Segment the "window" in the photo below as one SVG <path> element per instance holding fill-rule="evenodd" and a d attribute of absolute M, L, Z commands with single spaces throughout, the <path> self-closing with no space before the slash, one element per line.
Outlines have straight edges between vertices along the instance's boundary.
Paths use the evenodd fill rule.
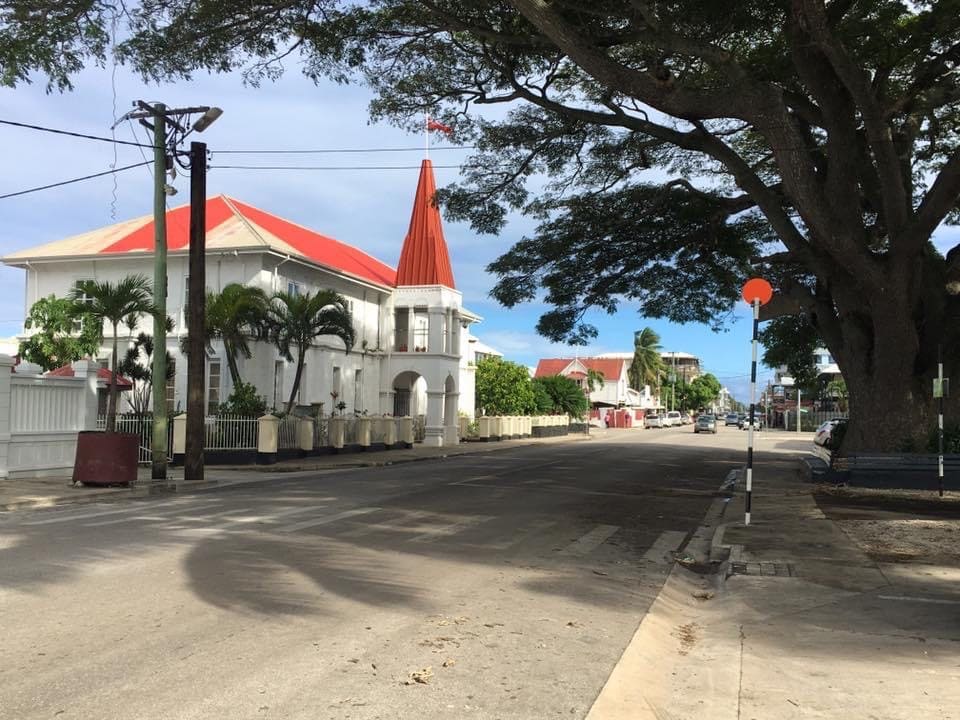
<path fill-rule="evenodd" d="M 282 360 L 276 360 L 274 370 L 273 397 L 273 405 L 274 409 L 278 409 L 281 405 L 282 401 L 283 383 L 283 377 L 285 362 Z"/>
<path fill-rule="evenodd" d="M 288 281 L 287 286 L 287 294 L 291 296 L 296 297 L 301 295 L 303 291 L 302 287 L 300 284 L 293 281 Z"/>
<path fill-rule="evenodd" d="M 362 370 L 359 369 L 355 371 L 354 406 L 354 411 L 360 413 L 363 409 L 362 394 L 363 374 Z"/>
<path fill-rule="evenodd" d="M 78 318 L 78 319 L 73 320 L 72 327 L 72 331 L 75 333 L 80 333 L 83 328 L 83 320 Z M 79 301 L 80 303 L 88 305 L 92 304 L 93 299 L 85 293 L 83 293 Z M 76 280 L 77 283 L 89 281 L 89 278 L 85 279 Z"/>
<path fill-rule="evenodd" d="M 414 351 L 427 351 L 429 340 L 429 317 L 426 309 L 416 309 L 414 313 Z"/>
<path fill-rule="evenodd" d="M 218 360 L 210 360 L 208 364 L 207 403 L 207 415 L 216 415 L 220 403 L 221 383 L 221 362 Z"/>
<path fill-rule="evenodd" d="M 166 392 L 166 401 L 168 414 L 174 412 L 176 409 L 175 400 L 176 402 L 175 382 L 176 374 L 176 360 L 172 357 L 170 360 L 169 370 L 170 378 L 167 380 L 165 388 Z"/>

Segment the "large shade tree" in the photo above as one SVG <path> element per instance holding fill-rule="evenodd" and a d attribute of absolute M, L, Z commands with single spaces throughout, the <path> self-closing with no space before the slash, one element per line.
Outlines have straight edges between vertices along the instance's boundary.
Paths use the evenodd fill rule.
<path fill-rule="evenodd" d="M 301 382 L 307 352 L 317 338 L 324 336 L 334 336 L 342 341 L 347 353 L 353 347 L 355 339 L 352 317 L 345 298 L 331 290 L 319 290 L 316 294 L 306 293 L 301 294 L 277 293 L 271 300 L 266 321 L 270 336 L 282 357 L 289 361 L 296 361 L 295 377 L 285 409 L 290 414 L 296 401 Z"/>
<path fill-rule="evenodd" d="M 957 0 L 745 0 L 725 3 L 696 0 L 499 0 L 259 0 L 240 12 L 216 0 L 143 0 L 122 17 L 130 23 L 120 53 L 151 78 L 178 78 L 198 69 L 222 71 L 244 66 L 254 81 L 280 73 L 285 55 L 300 53 L 308 76 L 344 79 L 356 70 L 377 93 L 372 113 L 411 127 L 427 108 L 457 129 L 459 139 L 478 147 L 462 183 L 441 194 L 450 216 L 469 219 L 479 230 L 498 231 L 511 209 L 539 218 L 539 228 L 490 267 L 501 278 L 493 294 L 507 306 L 542 296 L 552 307 L 538 325 L 552 339 L 588 341 L 597 331 L 583 320 L 589 306 L 613 311 L 624 297 L 636 301 L 644 315 L 721 325 L 749 273 L 768 276 L 778 292 L 764 316 L 804 315 L 829 347 L 847 381 L 851 401 L 850 448 L 887 448 L 905 434 L 925 435 L 937 342 L 947 345 L 951 371 L 957 360 L 958 309 L 947 289 L 960 287 L 960 250 L 941 255 L 931 244 L 932 233 L 956 211 L 960 180 L 958 132 L 960 13 Z M 60 87 L 78 70 L 77 56 L 104 53 L 109 2 L 67 1 L 35 23 L 20 22 L 35 4 L 0 0 L 0 64 L 6 84 L 17 84 L 38 68 Z M 511 108 L 485 120 L 477 108 L 500 104 Z M 534 175 L 546 176 L 548 183 L 527 184 Z"/>

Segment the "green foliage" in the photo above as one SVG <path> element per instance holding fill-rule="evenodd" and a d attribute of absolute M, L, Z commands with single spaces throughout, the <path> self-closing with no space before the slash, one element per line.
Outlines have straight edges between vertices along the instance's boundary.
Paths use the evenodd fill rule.
<path fill-rule="evenodd" d="M 206 300 L 206 327 L 207 337 L 211 339 L 219 339 L 223 342 L 232 383 L 237 386 L 241 381 L 237 359 L 238 355 L 248 359 L 252 356 L 248 340 L 264 335 L 269 307 L 269 300 L 261 289 L 236 283 L 230 283 L 219 293 L 208 293 Z"/>
<path fill-rule="evenodd" d="M 631 387 L 639 392 L 646 385 L 657 386 L 665 368 L 661 354 L 660 336 L 648 326 L 643 329 L 634 333 L 634 354 L 628 370 L 628 377 Z"/>
<path fill-rule="evenodd" d="M 536 399 L 531 381 L 526 367 L 497 357 L 488 357 L 478 363 L 475 377 L 476 391 L 476 405 L 479 413 L 487 416 L 508 415 L 528 415 L 536 410 Z"/>
<path fill-rule="evenodd" d="M 542 388 L 543 392 L 550 400 L 550 408 L 548 412 L 552 414 L 566 414 L 581 420 L 589 408 L 589 401 L 578 384 L 573 380 L 561 375 L 536 378 L 533 382 L 534 387 Z"/>
<path fill-rule="evenodd" d="M 118 352 L 119 328 L 121 323 L 133 327 L 142 316 L 157 313 L 153 301 L 151 284 L 144 275 L 129 275 L 117 282 L 88 280 L 80 281 L 75 284 L 69 296 L 74 305 L 74 312 L 97 324 L 101 329 L 104 322 L 109 323 L 112 329 L 111 379 L 106 426 L 107 433 L 115 432 L 118 393 L 116 377 L 119 364 Z"/>
<path fill-rule="evenodd" d="M 592 369 L 587 369 L 587 392 L 591 393 L 598 389 L 602 388 L 605 383 L 605 378 L 602 372 Z"/>
<path fill-rule="evenodd" d="M 234 415 L 260 417 L 266 414 L 267 408 L 267 401 L 265 397 L 259 395 L 255 386 L 250 383 L 241 382 L 234 386 L 233 390 L 225 402 L 220 404 L 218 408 L 218 414 L 225 415 Z"/>
<path fill-rule="evenodd" d="M 690 383 L 683 384 L 681 393 L 681 386 L 678 386 L 678 399 L 682 398 L 680 408 L 684 410 L 698 410 L 709 406 L 718 396 L 721 389 L 721 384 L 714 375 L 707 373 L 693 379 Z"/>
<path fill-rule="evenodd" d="M 789 374 L 803 391 L 811 391 L 816 385 L 818 371 L 813 359 L 815 350 L 822 344 L 816 330 L 805 317 L 799 315 L 775 318 L 766 324 L 759 334 L 759 340 L 765 349 L 762 358 L 763 363 L 769 367 L 786 366 Z"/>
<path fill-rule="evenodd" d="M 320 290 L 314 295 L 307 293 L 292 295 L 284 292 L 278 293 L 272 298 L 265 321 L 269 336 L 282 356 L 292 362 L 296 351 L 297 368 L 292 389 L 285 410 L 287 414 L 291 412 L 299 389 L 307 350 L 316 338 L 324 335 L 338 337 L 344 344 L 346 353 L 352 348 L 355 340 L 353 321 L 345 298 L 331 290 Z"/>
<path fill-rule="evenodd" d="M 102 325 L 93 320 L 85 319 L 83 313 L 79 313 L 76 305 L 72 300 L 51 295 L 38 301 L 31 306 L 24 328 L 37 331 L 19 344 L 18 352 L 22 360 L 40 365 L 45 372 L 86 357 L 95 356 L 102 341 Z M 74 324 L 78 320 L 80 324 L 80 333 L 74 333 Z"/>
<path fill-rule="evenodd" d="M 153 336 L 140 332 L 132 345 L 128 348 L 123 359 L 119 364 L 117 372 L 124 377 L 133 381 L 133 387 L 129 392 L 128 400 L 134 413 L 140 415 L 148 414 L 153 384 L 153 376 L 152 363 L 154 348 Z M 174 377 L 175 369 L 172 357 L 166 352 L 166 380 L 170 381 Z"/>

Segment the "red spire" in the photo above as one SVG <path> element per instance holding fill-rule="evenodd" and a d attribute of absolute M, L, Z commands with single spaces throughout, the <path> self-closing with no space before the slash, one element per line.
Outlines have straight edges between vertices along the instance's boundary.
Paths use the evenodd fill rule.
<path fill-rule="evenodd" d="M 397 286 L 434 285 L 443 285 L 454 290 L 455 286 L 448 252 L 443 232 L 440 214 L 433 201 L 436 190 L 431 161 L 425 158 L 422 163 L 421 170 L 408 232 L 404 242 L 397 271 Z"/>

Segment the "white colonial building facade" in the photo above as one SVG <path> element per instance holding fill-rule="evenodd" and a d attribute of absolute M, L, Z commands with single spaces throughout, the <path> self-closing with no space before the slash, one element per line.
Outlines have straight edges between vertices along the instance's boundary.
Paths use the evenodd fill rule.
<path fill-rule="evenodd" d="M 226 196 L 209 198 L 206 209 L 206 285 L 209 292 L 218 292 L 231 282 L 258 287 L 267 292 L 311 293 L 330 288 L 347 298 L 355 324 L 356 344 L 347 352 L 338 338 L 319 336 L 308 351 L 296 405 L 330 412 L 342 401 L 345 413 L 424 416 L 426 445 L 456 444 L 458 413 L 474 415 L 474 370 L 470 326 L 481 319 L 465 308 L 455 284 L 438 209 L 432 203 L 435 187 L 430 160 L 423 161 L 409 227 L 396 269 L 356 248 Z M 153 278 L 153 219 L 143 217 L 8 255 L 2 262 L 26 271 L 26 308 L 45 296 L 66 296 L 78 280 L 116 281 L 134 273 Z M 175 326 L 166 343 L 175 363 L 174 379 L 167 384 L 167 405 L 172 411 L 186 408 L 186 361 L 179 348 L 187 332 L 185 308 L 188 288 L 189 206 L 183 206 L 167 212 L 168 276 L 167 310 Z M 282 408 L 292 390 L 296 368 L 266 342 L 255 342 L 251 359 L 237 358 L 242 379 L 255 385 L 271 407 Z M 233 389 L 222 344 L 215 340 L 208 345 L 206 392 L 210 413 Z M 121 348 L 140 331 L 151 332 L 152 321 L 144 321 L 138 329 L 123 329 Z M 112 338 L 107 327 L 99 362 L 106 363 Z"/>

